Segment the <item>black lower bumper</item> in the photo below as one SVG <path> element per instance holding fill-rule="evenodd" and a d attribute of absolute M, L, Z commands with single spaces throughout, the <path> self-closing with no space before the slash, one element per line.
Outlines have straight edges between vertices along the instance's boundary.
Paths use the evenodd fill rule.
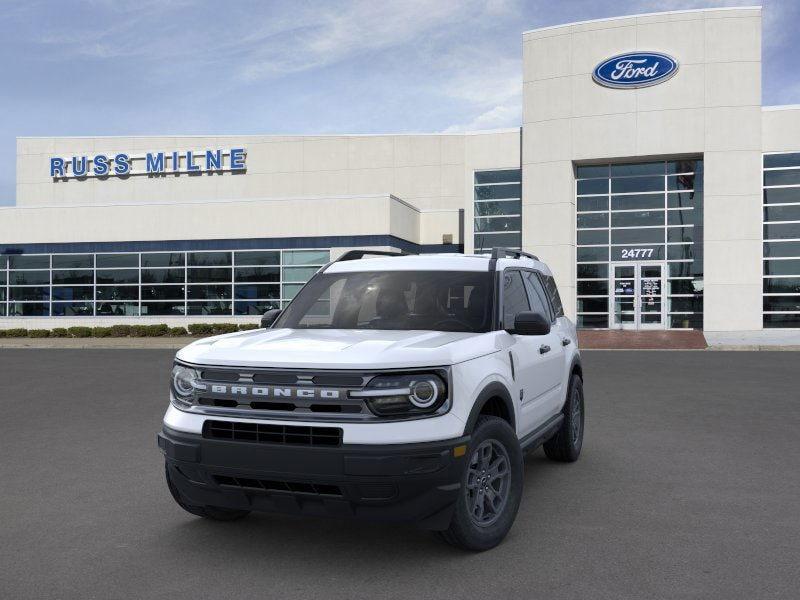
<path fill-rule="evenodd" d="M 158 435 L 158 444 L 164 453 L 171 479 L 180 492 L 191 504 L 260 511 L 323 516 L 353 517 L 362 519 L 414 523 L 423 528 L 441 530 L 448 526 L 459 493 L 466 456 L 454 457 L 454 448 L 468 444 L 469 436 L 440 442 L 390 445 L 345 445 L 337 447 L 318 447 L 219 440 L 175 431 L 165 427 Z"/>

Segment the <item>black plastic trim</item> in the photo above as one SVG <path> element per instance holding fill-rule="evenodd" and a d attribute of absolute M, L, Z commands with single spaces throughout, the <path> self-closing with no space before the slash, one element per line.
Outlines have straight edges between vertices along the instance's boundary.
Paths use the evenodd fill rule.
<path fill-rule="evenodd" d="M 523 451 L 530 451 L 535 449 L 553 436 L 561 425 L 564 418 L 564 414 L 560 413 L 551 418 L 537 429 L 530 433 L 520 440 L 520 445 Z"/>
<path fill-rule="evenodd" d="M 356 260 L 362 259 L 365 256 L 369 255 L 394 257 L 407 256 L 408 254 L 404 252 L 387 251 L 363 249 L 354 249 L 346 252 L 333 262 L 338 262 Z"/>
<path fill-rule="evenodd" d="M 573 357 L 569 370 L 569 381 L 571 382 L 572 375 L 577 369 L 577 373 L 583 382 L 583 375 L 582 362 L 578 353 L 576 353 Z M 564 404 L 562 404 L 562 409 L 566 403 L 569 393 L 569 385 L 568 385 L 564 400 Z"/>
<path fill-rule="evenodd" d="M 190 505 L 306 515 L 351 517 L 360 519 L 411 523 L 426 529 L 442 530 L 449 525 L 460 490 L 467 454 L 454 452 L 454 448 L 469 445 L 470 436 L 432 442 L 379 445 L 346 444 L 341 446 L 293 446 L 273 444 L 250 444 L 204 438 L 197 434 L 180 432 L 165 426 L 157 435 L 158 445 L 164 454 L 171 482 Z M 309 494 L 306 490 L 335 489 L 339 490 L 339 497 L 323 494 Z M 233 480 L 238 485 L 225 485 Z"/>
<path fill-rule="evenodd" d="M 523 257 L 529 258 L 533 260 L 539 261 L 538 257 L 530 253 L 519 250 L 510 249 L 502 247 L 495 247 L 492 251 L 491 257 L 495 260 L 509 257 L 517 259 Z"/>
<path fill-rule="evenodd" d="M 516 430 L 516 414 L 513 402 L 509 391 L 501 382 L 491 382 L 478 395 L 474 403 L 466 424 L 465 431 L 465 435 L 472 432 L 483 408 L 487 401 L 494 397 L 498 397 L 503 401 L 509 415 L 511 429 Z"/>

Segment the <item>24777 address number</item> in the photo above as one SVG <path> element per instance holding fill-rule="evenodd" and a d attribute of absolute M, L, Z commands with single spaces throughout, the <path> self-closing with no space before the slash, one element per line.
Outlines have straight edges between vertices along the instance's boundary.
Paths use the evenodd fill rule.
<path fill-rule="evenodd" d="M 654 248 L 633 248 L 627 249 L 623 248 L 621 251 L 621 259 L 643 259 L 652 258 L 654 254 Z"/>

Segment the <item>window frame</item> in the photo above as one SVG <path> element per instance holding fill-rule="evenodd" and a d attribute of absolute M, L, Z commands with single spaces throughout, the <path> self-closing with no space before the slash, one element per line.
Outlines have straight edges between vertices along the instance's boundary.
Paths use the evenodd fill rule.
<path fill-rule="evenodd" d="M 796 172 L 800 170 L 800 153 L 796 150 L 763 152 L 761 168 L 762 208 L 762 234 L 761 238 L 762 250 L 761 320 L 763 329 L 800 329 L 800 309 L 782 309 L 772 305 L 768 311 L 767 306 L 773 297 L 800 298 L 800 290 L 796 291 L 767 290 L 769 283 L 776 280 L 800 280 L 800 248 L 796 254 L 776 256 L 767 254 L 771 250 L 784 246 L 789 249 L 800 245 L 800 237 L 772 237 L 767 235 L 768 226 L 777 225 L 800 226 L 800 220 L 770 221 L 767 217 L 767 208 L 791 207 L 800 210 L 800 181 L 792 182 L 766 183 L 767 173 L 792 171 Z M 769 190 L 796 190 L 798 195 L 796 198 L 783 199 L 779 202 L 768 202 Z M 768 265 L 774 265 L 784 261 L 792 261 L 791 266 L 798 265 L 797 273 L 791 273 L 791 267 L 787 273 L 777 274 L 768 273 Z M 795 155 L 796 160 L 791 164 L 776 166 L 766 166 L 768 156 Z M 795 321 L 791 325 L 782 325 L 782 321 Z"/>
<path fill-rule="evenodd" d="M 147 316 L 141 311 L 152 302 L 162 302 L 142 298 L 142 289 L 152 286 L 159 287 L 184 286 L 184 298 L 169 301 L 183 305 L 182 315 L 172 314 L 158 315 L 166 317 L 175 316 L 188 317 L 192 302 L 208 303 L 213 301 L 230 303 L 230 310 L 219 316 L 243 317 L 248 315 L 246 306 L 237 304 L 235 293 L 237 284 L 235 280 L 236 254 L 245 257 L 250 253 L 274 253 L 277 257 L 277 264 L 267 265 L 277 271 L 277 279 L 269 281 L 249 281 L 248 285 L 261 284 L 278 286 L 278 298 L 250 298 L 239 302 L 248 303 L 259 302 L 280 308 L 285 307 L 292 300 L 287 295 L 288 286 L 304 285 L 302 278 L 293 276 L 291 282 L 285 281 L 283 275 L 284 267 L 294 267 L 318 270 L 330 262 L 330 257 L 335 248 L 244 248 L 218 250 L 231 256 L 231 265 L 225 266 L 191 267 L 187 257 L 193 252 L 209 252 L 204 249 L 196 250 L 192 249 L 180 250 L 174 249 L 139 251 L 52 252 L 48 253 L 40 252 L 18 255 L 25 257 L 45 257 L 48 267 L 44 267 L 44 259 L 38 259 L 42 264 L 41 268 L 13 268 L 11 259 L 17 254 L 0 254 L 0 291 L 0 316 L 11 316 L 9 309 L 12 305 L 31 304 L 46 306 L 46 314 L 37 314 L 35 318 L 50 318 L 58 316 L 54 311 L 55 307 L 71 301 L 54 299 L 54 291 L 60 288 L 81 286 L 92 290 L 92 300 L 81 300 L 91 309 L 80 316 L 125 318 Z M 204 282 L 198 285 L 224 285 L 231 289 L 230 297 L 213 300 L 194 300 L 189 298 L 188 269 L 228 269 L 231 276 L 224 281 Z M 98 299 L 98 290 L 117 286 L 138 287 L 138 296 L 136 300 L 116 301 L 127 305 L 126 314 L 112 315 L 98 311 L 98 307 L 115 301 Z M 48 287 L 50 292 L 47 301 L 11 301 L 10 290 L 16 287 Z M 77 268 L 53 267 L 55 257 L 74 256 L 91 256 L 93 268 Z M 13 273 L 22 271 L 33 271 L 43 274 L 48 283 L 15 285 L 11 280 Z M 99 255 L 131 257 L 130 263 L 135 261 L 137 266 L 119 267 L 97 267 Z M 145 264 L 149 255 L 172 255 L 181 259 L 181 265 L 151 266 Z M 146 270 L 157 276 L 159 272 L 171 271 L 174 275 L 182 274 L 181 280 L 168 282 L 150 281 L 144 282 L 141 277 Z M 98 281 L 98 275 L 116 271 L 126 271 L 131 276 L 128 282 L 112 281 L 104 283 Z M 73 282 L 54 282 L 54 276 L 63 274 L 70 272 L 91 281 Z M 290 274 L 302 272 L 294 269 Z M 325 262 L 316 262 L 317 257 Z M 132 280 L 136 272 L 136 282 Z"/>
<path fill-rule="evenodd" d="M 497 327 L 493 330 L 498 331 L 506 331 L 504 320 L 504 286 L 502 284 L 503 277 L 508 270 L 516 271 L 533 273 L 538 279 L 545 294 L 544 300 L 551 318 L 551 325 L 555 323 L 558 317 L 555 314 L 555 310 L 550 300 L 547 290 L 542 281 L 543 273 L 535 268 L 513 265 L 497 271 L 496 285 L 498 302 L 495 312 L 497 319 Z M 531 303 L 526 284 L 522 275 L 523 283 L 523 288 L 528 299 L 529 311 Z"/>

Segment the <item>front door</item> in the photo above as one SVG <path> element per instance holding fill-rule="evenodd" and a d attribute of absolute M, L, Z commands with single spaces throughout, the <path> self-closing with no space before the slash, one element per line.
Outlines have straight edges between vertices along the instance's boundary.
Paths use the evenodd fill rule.
<path fill-rule="evenodd" d="M 611 328 L 640 330 L 666 328 L 665 305 L 663 294 L 666 265 L 661 262 L 627 262 L 623 263 L 612 263 L 612 286 L 610 299 L 612 320 Z"/>

